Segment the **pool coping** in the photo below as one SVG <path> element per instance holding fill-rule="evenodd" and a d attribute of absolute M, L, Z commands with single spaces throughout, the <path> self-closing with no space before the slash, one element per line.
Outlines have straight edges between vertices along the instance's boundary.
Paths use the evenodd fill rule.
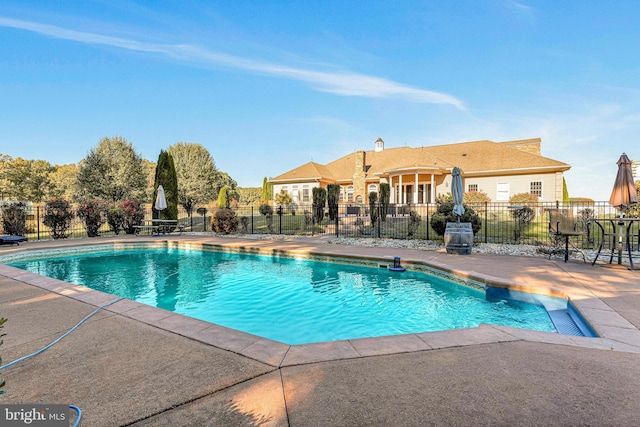
<path fill-rule="evenodd" d="M 560 285 L 546 282 L 522 283 L 476 271 L 463 270 L 438 260 L 437 256 L 430 259 L 412 259 L 409 255 L 404 262 L 405 266 L 420 265 L 495 287 L 564 298 L 568 299 L 599 337 L 595 338 L 564 335 L 552 332 L 542 332 L 495 325 L 482 325 L 472 328 L 295 345 L 289 345 L 126 299 L 114 303 L 103 310 L 221 349 L 229 351 L 275 367 L 284 367 L 336 360 L 434 350 L 447 348 L 515 341 L 527 341 L 633 353 L 640 353 L 640 330 L 584 287 Z M 179 238 L 113 238 L 100 241 L 88 240 L 49 243 L 45 242 L 1 252 L 16 252 L 77 246 L 159 243 L 173 244 L 192 248 L 210 246 L 228 249 L 242 249 L 260 253 L 285 254 L 362 259 L 373 262 L 390 263 L 394 257 L 354 249 L 348 254 L 338 253 L 337 245 L 318 244 L 287 247 L 287 243 L 250 240 L 187 236 Z M 0 264 L 0 275 L 97 307 L 113 302 L 116 296 Z M 410 255 L 411 251 L 394 250 Z"/>

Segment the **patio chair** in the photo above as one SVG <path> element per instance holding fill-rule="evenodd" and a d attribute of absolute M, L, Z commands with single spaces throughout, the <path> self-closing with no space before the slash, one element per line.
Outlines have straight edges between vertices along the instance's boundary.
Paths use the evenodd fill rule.
<path fill-rule="evenodd" d="M 570 209 L 549 209 L 549 232 L 553 237 L 554 248 L 549 252 L 549 260 L 553 254 L 563 254 L 566 263 L 570 253 L 569 246 L 571 243 L 572 248 L 571 252 L 577 252 L 581 254 L 585 263 L 586 261 L 585 254 L 570 241 L 570 237 L 583 236 L 587 234 L 577 230 L 572 210 Z M 564 248 L 560 245 L 564 239 Z"/>

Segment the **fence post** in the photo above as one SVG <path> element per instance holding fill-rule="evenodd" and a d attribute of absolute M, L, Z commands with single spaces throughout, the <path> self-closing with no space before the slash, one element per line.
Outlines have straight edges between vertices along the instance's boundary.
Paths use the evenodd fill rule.
<path fill-rule="evenodd" d="M 251 206 L 251 234 L 254 234 L 254 208 L 255 207 Z"/>
<path fill-rule="evenodd" d="M 430 208 L 430 204 L 427 204 L 426 209 L 426 240 L 430 240 L 430 228 L 429 218 Z"/>
<path fill-rule="evenodd" d="M 38 204 L 36 207 L 36 214 L 37 232 L 37 240 L 40 240 L 40 207 Z"/>
<path fill-rule="evenodd" d="M 339 212 L 340 211 L 336 210 L 335 219 L 335 224 L 336 236 L 338 239 L 339 235 Z"/>
<path fill-rule="evenodd" d="M 484 243 L 488 243 L 488 224 L 487 220 L 488 214 L 488 202 L 486 201 L 484 202 L 485 206 L 485 212 L 484 225 L 485 223 L 484 229 L 485 233 L 484 239 Z"/>

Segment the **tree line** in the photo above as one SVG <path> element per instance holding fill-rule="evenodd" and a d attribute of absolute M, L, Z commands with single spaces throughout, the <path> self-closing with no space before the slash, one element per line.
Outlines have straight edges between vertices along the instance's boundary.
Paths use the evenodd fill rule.
<path fill-rule="evenodd" d="M 143 158 L 135 149 L 132 143 L 120 136 L 103 138 L 78 164 L 52 165 L 44 160 L 28 160 L 20 158 L 13 158 L 6 154 L 0 154 L 0 200 L 24 200 L 34 202 L 42 202 L 55 197 L 61 197 L 78 202 L 90 199 L 99 199 L 110 202 L 134 199 L 144 202 L 152 201 L 155 189 L 154 184 L 156 169 L 156 163 Z M 260 188 L 240 188 L 235 181 L 226 173 L 217 169 L 214 160 L 206 148 L 196 143 L 179 142 L 166 149 L 173 159 L 178 180 L 178 201 L 189 213 L 196 205 L 205 204 L 217 199 L 221 188 L 226 187 L 230 198 L 241 204 L 248 204 L 260 201 Z"/>

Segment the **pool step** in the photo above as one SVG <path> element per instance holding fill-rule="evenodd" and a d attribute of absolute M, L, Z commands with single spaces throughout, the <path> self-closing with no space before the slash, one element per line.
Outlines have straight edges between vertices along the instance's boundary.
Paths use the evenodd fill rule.
<path fill-rule="evenodd" d="M 548 313 L 552 321 L 558 332 L 558 333 L 567 335 L 578 336 L 593 337 L 597 336 L 578 316 L 573 314 L 571 308 L 566 309 L 549 310 Z"/>

